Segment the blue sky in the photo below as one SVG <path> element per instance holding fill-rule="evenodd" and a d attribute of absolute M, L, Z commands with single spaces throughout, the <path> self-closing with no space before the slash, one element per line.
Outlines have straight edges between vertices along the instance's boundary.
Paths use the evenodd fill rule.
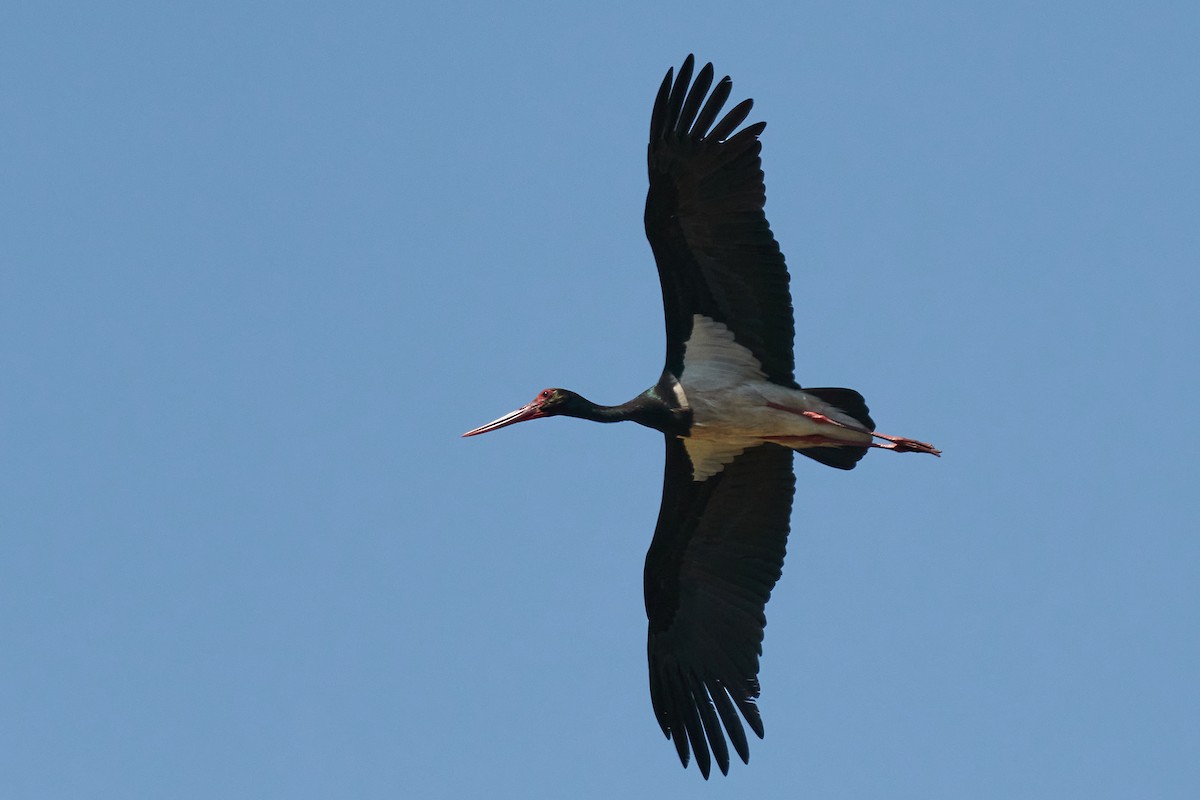
<path fill-rule="evenodd" d="M 1200 793 L 1200 559 L 1194 465 L 1200 191 L 1200 13 L 1192 3 L 933 3 L 443 4 L 419 10 L 392 3 L 36 3 L 10 4 L 0 34 L 0 793 L 7 798 L 459 798 L 463 797 L 1190 798 Z M 664 353 L 659 288 L 641 224 L 649 109 L 663 73 L 691 51 L 734 79 L 734 99 L 752 95 L 764 132 L 768 214 L 794 275 L 799 381 L 862 390 L 881 429 L 937 443 L 942 460 L 873 453 L 851 474 L 797 459 L 798 488 L 788 560 L 768 610 L 761 705 L 768 735 L 724 779 L 681 770 L 648 705 L 641 570 L 659 502 L 662 442 L 649 430 L 552 419 L 465 441 L 457 436 L 557 385 L 615 404 L 656 380 Z"/>

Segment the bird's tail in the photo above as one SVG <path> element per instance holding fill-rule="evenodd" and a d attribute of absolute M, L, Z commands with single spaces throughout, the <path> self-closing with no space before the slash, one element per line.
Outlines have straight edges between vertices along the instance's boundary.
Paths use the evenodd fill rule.
<path fill-rule="evenodd" d="M 803 388 L 804 392 L 814 396 L 864 425 L 870 431 L 874 431 L 875 425 L 869 414 L 869 410 L 862 395 L 855 390 L 844 388 Z M 868 451 L 869 447 L 849 446 L 838 446 L 834 447 L 811 447 L 800 449 L 800 453 L 827 466 L 845 470 L 853 469 Z"/>

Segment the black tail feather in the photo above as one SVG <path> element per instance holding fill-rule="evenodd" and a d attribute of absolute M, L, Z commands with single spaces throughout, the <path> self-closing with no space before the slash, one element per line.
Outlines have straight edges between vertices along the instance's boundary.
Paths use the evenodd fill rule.
<path fill-rule="evenodd" d="M 814 396 L 838 409 L 873 431 L 876 425 L 869 415 L 869 410 L 862 395 L 855 390 L 844 388 L 804 388 L 803 391 Z M 853 469 L 868 451 L 868 447 L 842 446 L 832 447 L 802 448 L 798 452 L 827 466 L 845 470 Z"/>
<path fill-rule="evenodd" d="M 865 447 L 843 446 L 835 447 L 805 447 L 796 451 L 827 466 L 845 470 L 853 469 L 856 465 L 865 455 L 869 448 Z"/>
<path fill-rule="evenodd" d="M 803 391 L 818 398 L 823 401 L 832 405 L 864 425 L 871 431 L 875 431 L 875 424 L 869 414 L 869 410 L 862 395 L 855 390 L 843 388 L 804 388 Z"/>

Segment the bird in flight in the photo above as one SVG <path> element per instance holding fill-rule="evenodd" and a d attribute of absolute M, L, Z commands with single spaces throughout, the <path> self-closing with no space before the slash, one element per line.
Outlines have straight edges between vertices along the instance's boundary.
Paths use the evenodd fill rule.
<path fill-rule="evenodd" d="M 739 129 L 752 108 L 747 98 L 721 116 L 733 84 L 728 76 L 715 83 L 711 62 L 693 76 L 694 60 L 689 54 L 676 75 L 667 71 L 652 109 L 648 153 L 649 187 L 645 210 L 645 230 L 659 270 L 666 325 L 666 364 L 656 384 L 625 404 L 600 406 L 567 389 L 548 388 L 517 410 L 462 435 L 473 436 L 541 417 L 568 416 L 599 422 L 632 421 L 664 433 L 666 455 L 662 503 L 644 569 L 644 597 L 648 622 L 649 687 L 654 714 L 685 767 L 692 752 L 705 779 L 713 762 L 727 775 L 730 746 L 748 764 L 748 741 L 740 716 L 760 739 L 764 729 L 756 702 L 765 606 L 782 569 L 795 483 L 791 453 L 798 452 L 827 466 L 849 471 L 871 448 L 940 455 L 928 442 L 877 433 L 862 395 L 846 388 L 801 388 L 794 378 L 794 322 L 787 267 L 764 213 L 765 191 L 760 161 L 762 121 Z"/>

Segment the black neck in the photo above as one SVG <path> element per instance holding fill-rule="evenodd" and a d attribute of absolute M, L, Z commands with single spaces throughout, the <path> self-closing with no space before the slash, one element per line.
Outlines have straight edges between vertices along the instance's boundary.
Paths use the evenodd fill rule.
<path fill-rule="evenodd" d="M 566 415 L 596 422 L 608 423 L 630 421 L 673 435 L 685 435 L 690 427 L 690 412 L 673 403 L 674 394 L 661 382 L 628 402 L 614 406 L 599 405 L 581 397 L 567 409 L 562 412 Z"/>

